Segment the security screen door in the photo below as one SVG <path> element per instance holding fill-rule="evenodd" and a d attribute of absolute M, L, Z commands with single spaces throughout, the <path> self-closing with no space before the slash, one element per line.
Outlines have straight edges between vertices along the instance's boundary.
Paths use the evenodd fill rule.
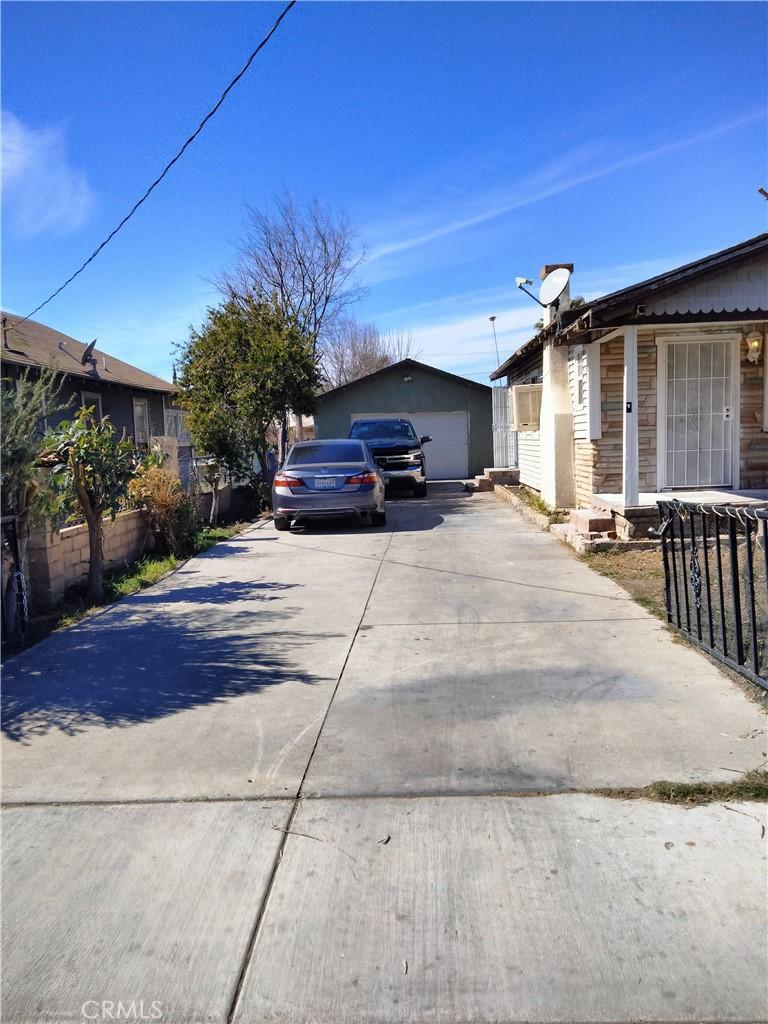
<path fill-rule="evenodd" d="M 728 340 L 719 341 L 675 341 L 667 344 L 666 423 L 666 487 L 728 486 L 732 484 L 733 408 L 732 342 Z"/>

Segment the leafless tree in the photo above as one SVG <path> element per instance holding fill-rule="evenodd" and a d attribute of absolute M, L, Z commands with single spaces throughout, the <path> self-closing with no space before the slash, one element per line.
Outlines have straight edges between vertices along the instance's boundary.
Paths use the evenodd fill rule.
<path fill-rule="evenodd" d="M 322 368 L 329 387 L 339 387 L 413 355 L 413 342 L 411 334 L 398 330 L 382 333 L 374 324 L 360 323 L 350 318 L 342 318 L 334 326 L 324 344 L 322 354 Z"/>
<path fill-rule="evenodd" d="M 294 317 L 300 329 L 321 349 L 346 308 L 364 293 L 354 277 L 364 258 L 364 251 L 358 244 L 355 234 L 344 216 L 334 217 L 328 209 L 317 201 L 299 205 L 287 192 L 275 197 L 273 209 L 249 207 L 246 234 L 239 247 L 239 259 L 233 271 L 223 273 L 216 282 L 227 297 L 258 299 L 275 297 L 283 310 Z"/>

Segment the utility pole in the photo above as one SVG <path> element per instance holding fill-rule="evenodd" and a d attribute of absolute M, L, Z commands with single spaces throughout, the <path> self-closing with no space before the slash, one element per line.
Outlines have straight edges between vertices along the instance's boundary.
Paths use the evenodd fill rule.
<path fill-rule="evenodd" d="M 500 364 L 500 360 L 496 334 L 495 322 L 497 318 L 494 314 L 488 318 L 491 323 L 492 327 L 493 335 L 496 357 L 496 365 L 499 366 Z"/>

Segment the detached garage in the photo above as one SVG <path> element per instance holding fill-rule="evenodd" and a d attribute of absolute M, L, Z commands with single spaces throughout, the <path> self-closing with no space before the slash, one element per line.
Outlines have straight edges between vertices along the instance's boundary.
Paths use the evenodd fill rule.
<path fill-rule="evenodd" d="M 410 359 L 407 359 L 319 396 L 315 413 L 315 433 L 318 438 L 347 437 L 353 420 L 365 418 L 408 418 L 419 435 L 431 435 L 433 439 L 425 448 L 429 479 L 464 479 L 482 473 L 486 466 L 492 466 L 492 411 L 490 387 Z"/>

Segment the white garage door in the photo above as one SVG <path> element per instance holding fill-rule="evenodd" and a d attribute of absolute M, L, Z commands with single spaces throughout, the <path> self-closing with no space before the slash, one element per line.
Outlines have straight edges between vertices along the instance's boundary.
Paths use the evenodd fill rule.
<path fill-rule="evenodd" d="M 463 479 L 469 476 L 469 423 L 467 410 L 453 412 L 415 413 L 402 412 L 392 413 L 365 412 L 353 413 L 351 419 L 409 419 L 420 436 L 431 435 L 433 440 L 425 446 L 428 479 Z"/>

